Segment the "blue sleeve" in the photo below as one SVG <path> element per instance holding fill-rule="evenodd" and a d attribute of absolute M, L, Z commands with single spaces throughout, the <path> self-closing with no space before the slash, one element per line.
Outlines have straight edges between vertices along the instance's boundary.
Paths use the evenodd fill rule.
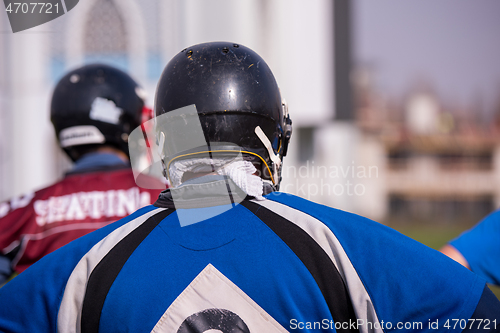
<path fill-rule="evenodd" d="M 428 328 L 429 320 L 433 322 L 438 321 L 440 326 L 444 325 L 448 319 L 470 319 L 475 310 L 485 286 L 485 281 L 461 265 L 439 252 L 403 235 L 392 229 L 360 216 L 313 203 L 303 199 L 287 195 L 274 195 L 266 198 L 281 202 L 307 213 L 326 224 L 338 239 L 369 295 L 379 319 L 385 322 L 416 322 L 424 324 L 424 331 L 436 332 Z M 460 332 L 454 329 L 446 332 Z"/>
<path fill-rule="evenodd" d="M 147 206 L 127 217 L 75 240 L 44 257 L 0 288 L 0 332 L 22 333 L 27 332 L 57 332 L 57 319 L 59 308 L 66 285 L 68 279 L 81 258 L 97 243 L 114 230 L 140 215 L 155 208 L 154 206 Z"/>
<path fill-rule="evenodd" d="M 500 331 L 500 311 L 498 310 L 500 307 L 500 302 L 490 289 L 486 286 L 483 291 L 481 298 L 471 318 L 472 320 L 467 322 L 466 328 L 461 332 L 466 333 L 475 333 L 484 332 L 487 330 L 490 332 L 496 332 Z"/>
<path fill-rule="evenodd" d="M 469 264 L 472 271 L 486 279 L 488 283 L 500 285 L 500 211 L 496 211 L 485 218 L 473 228 L 465 232 L 449 243 L 454 247 L 462 254 Z"/>
<path fill-rule="evenodd" d="M 11 261 L 6 257 L 5 256 L 0 254 L 0 286 L 2 286 L 9 278 L 12 274 L 13 273 L 11 265 Z"/>

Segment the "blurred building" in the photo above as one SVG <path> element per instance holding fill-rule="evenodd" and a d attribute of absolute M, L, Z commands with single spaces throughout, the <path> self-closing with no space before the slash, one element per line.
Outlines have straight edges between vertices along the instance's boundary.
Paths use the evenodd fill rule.
<path fill-rule="evenodd" d="M 422 86 L 414 88 L 400 103 L 388 103 L 374 89 L 369 78 L 369 72 L 359 73 L 355 82 L 357 101 L 357 123 L 364 137 L 368 137 L 382 146 L 384 173 L 384 181 L 378 184 L 383 187 L 385 219 L 402 219 L 452 223 L 476 221 L 500 206 L 500 134 L 498 124 L 494 121 L 484 123 L 480 117 L 480 104 L 466 109 L 450 106 L 444 106 L 437 96 L 428 87 Z"/>

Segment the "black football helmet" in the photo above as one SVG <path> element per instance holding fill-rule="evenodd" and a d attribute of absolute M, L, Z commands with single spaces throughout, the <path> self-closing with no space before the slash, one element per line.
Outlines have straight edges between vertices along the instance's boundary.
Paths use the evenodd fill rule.
<path fill-rule="evenodd" d="M 57 84 L 53 93 L 51 104 L 51 119 L 60 145 L 74 161 L 79 155 L 78 150 L 95 145 L 104 144 L 113 146 L 128 154 L 128 135 L 147 118 L 148 109 L 145 108 L 143 91 L 135 81 L 126 73 L 111 66 L 100 64 L 91 64 L 71 71 L 64 76 Z"/>
<path fill-rule="evenodd" d="M 172 58 L 163 71 L 158 84 L 155 99 L 155 118 L 159 123 L 161 117 L 187 106 L 195 105 L 206 143 L 205 147 L 195 147 L 186 151 L 184 143 L 192 133 L 176 128 L 163 130 L 161 124 L 157 124 L 157 135 L 163 138 L 159 142 L 162 153 L 162 160 L 167 173 L 171 162 L 177 159 L 192 157 L 197 154 L 221 154 L 233 150 L 241 152 L 244 158 L 261 166 L 261 177 L 272 181 L 275 187 L 279 186 L 281 175 L 281 162 L 286 153 L 292 130 L 292 125 L 285 102 L 281 98 L 280 91 L 271 70 L 263 59 L 256 53 L 243 45 L 226 42 L 210 42 L 196 45 L 186 48 Z"/>

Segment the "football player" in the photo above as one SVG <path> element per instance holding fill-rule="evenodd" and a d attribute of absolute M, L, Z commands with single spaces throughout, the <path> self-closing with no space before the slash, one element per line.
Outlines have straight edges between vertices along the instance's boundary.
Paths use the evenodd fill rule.
<path fill-rule="evenodd" d="M 20 273 L 45 255 L 79 237 L 115 221 L 156 200 L 160 190 L 147 190 L 139 188 L 135 183 L 128 156 L 128 136 L 130 132 L 152 116 L 152 110 L 145 107 L 143 90 L 129 75 L 113 67 L 100 64 L 92 64 L 70 71 L 57 84 L 54 90 L 51 103 L 51 119 L 60 146 L 74 162 L 73 168 L 58 182 L 48 187 L 0 204 L 0 286 L 13 272 Z M 166 187 L 158 181 L 157 188 Z"/>
<path fill-rule="evenodd" d="M 161 193 L 158 201 L 111 225 L 78 239 L 40 261 L 0 290 L 0 303 L 10 305 L 0 309 L 0 329 L 12 332 L 169 332 L 185 333 L 222 332 L 385 332 L 393 330 L 420 332 L 459 332 L 464 329 L 481 330 L 493 329 L 493 319 L 499 319 L 500 303 L 479 277 L 442 254 L 366 218 L 317 204 L 295 196 L 278 192 L 282 163 L 291 135 L 292 123 L 271 70 L 257 53 L 239 44 L 217 42 L 194 45 L 180 52 L 168 63 L 158 83 L 155 101 L 156 139 L 165 172 L 173 187 Z"/>

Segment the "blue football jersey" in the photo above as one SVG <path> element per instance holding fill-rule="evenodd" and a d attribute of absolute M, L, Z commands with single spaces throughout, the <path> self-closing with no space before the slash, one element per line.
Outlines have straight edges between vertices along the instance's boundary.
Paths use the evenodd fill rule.
<path fill-rule="evenodd" d="M 249 197 L 237 204 L 221 205 L 199 201 L 196 208 L 184 208 L 161 196 L 155 205 L 146 207 L 123 219 L 76 240 L 45 257 L 0 289 L 0 331 L 13 332 L 200 332 L 385 332 L 395 330 L 414 332 L 461 332 L 461 328 L 449 320 L 467 320 L 473 316 L 485 287 L 482 279 L 447 257 L 387 227 L 362 217 L 324 206 L 287 194 L 276 192 L 266 196 L 264 201 Z M 181 217 L 208 216 L 205 220 L 194 223 L 179 223 Z"/>

